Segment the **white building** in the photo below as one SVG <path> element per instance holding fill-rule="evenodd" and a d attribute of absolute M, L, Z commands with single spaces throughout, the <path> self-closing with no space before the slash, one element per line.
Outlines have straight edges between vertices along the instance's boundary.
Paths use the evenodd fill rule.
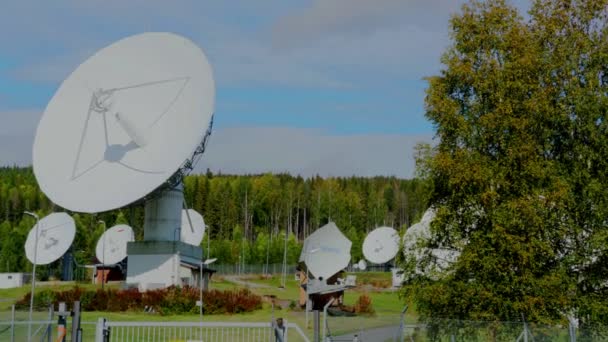
<path fill-rule="evenodd" d="M 24 285 L 29 282 L 30 276 L 29 274 L 21 273 L 0 273 L 0 289 L 4 289 L 11 288 L 20 287 Z"/>

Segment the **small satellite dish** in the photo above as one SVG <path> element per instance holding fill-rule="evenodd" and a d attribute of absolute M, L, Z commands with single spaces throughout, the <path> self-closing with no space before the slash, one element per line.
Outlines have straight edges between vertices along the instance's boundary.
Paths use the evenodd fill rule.
<path fill-rule="evenodd" d="M 211 68 L 202 50 L 188 39 L 171 33 L 154 32 L 135 35 L 118 41 L 102 49 L 83 63 L 64 81 L 48 104 L 38 126 L 33 147 L 33 167 L 36 178 L 43 192 L 55 203 L 72 211 L 91 213 L 107 211 L 121 207 L 141 199 L 162 185 L 196 155 L 211 123 L 214 107 L 215 87 Z"/>
<path fill-rule="evenodd" d="M 30 262 L 39 265 L 46 265 L 58 259 L 65 254 L 73 242 L 76 232 L 74 220 L 67 213 L 53 213 L 39 220 L 38 224 L 33 227 L 29 233 L 25 245 L 26 256 Z M 36 249 L 36 236 L 38 230 L 38 243 Z"/>
<path fill-rule="evenodd" d="M 334 222 L 331 222 L 313 232 L 304 242 L 304 245 L 300 256 L 299 261 L 305 263 L 309 270 L 314 276 L 325 280 L 337 273 L 348 266 L 351 258 L 350 251 L 352 243 L 339 229 Z"/>
<path fill-rule="evenodd" d="M 111 265 L 119 263 L 127 257 L 127 243 L 135 240 L 134 237 L 134 233 L 131 227 L 127 225 L 121 224 L 112 227 L 103 233 L 99 239 L 96 246 L 96 256 L 99 261 L 105 265 Z"/>
<path fill-rule="evenodd" d="M 387 262 L 394 258 L 398 252 L 399 248 L 399 235 L 397 231 L 390 227 L 380 227 L 375 229 L 367 235 L 363 243 L 363 253 L 366 259 L 371 262 L 377 264 L 382 264 Z"/>
<path fill-rule="evenodd" d="M 199 246 L 203 238 L 205 230 L 205 225 L 204 220 L 201 214 L 196 211 L 192 209 L 182 210 L 181 227 L 181 241 L 194 246 Z"/>
<path fill-rule="evenodd" d="M 367 267 L 367 263 L 363 259 L 359 261 L 357 265 L 360 270 L 365 270 Z"/>
<path fill-rule="evenodd" d="M 209 265 L 215 262 L 216 260 L 217 262 L 217 258 L 210 258 L 212 259 L 208 259 L 203 262 L 204 265 Z"/>

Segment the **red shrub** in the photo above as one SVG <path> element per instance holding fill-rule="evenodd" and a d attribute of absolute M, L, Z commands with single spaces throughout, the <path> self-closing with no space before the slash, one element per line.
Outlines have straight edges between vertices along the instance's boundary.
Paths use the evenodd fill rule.
<path fill-rule="evenodd" d="M 355 305 L 355 312 L 358 313 L 363 314 L 367 314 L 371 315 L 375 313 L 375 311 L 373 308 L 371 299 L 367 294 L 363 294 L 361 295 L 360 295 Z"/>
<path fill-rule="evenodd" d="M 35 298 L 37 308 L 44 309 L 51 303 L 57 306 L 58 302 L 66 302 L 70 307 L 72 302 L 80 299 L 82 311 L 108 311 L 113 312 L 136 311 L 144 311 L 146 307 L 154 309 L 154 311 L 164 315 L 191 313 L 198 313 L 199 309 L 196 305 L 200 295 L 199 289 L 190 287 L 170 287 L 165 289 L 151 290 L 143 293 L 134 288 L 123 290 L 108 289 L 92 291 L 87 291 L 75 286 L 75 288 L 64 291 L 43 290 Z M 262 308 L 262 298 L 246 289 L 236 291 L 225 291 L 213 290 L 204 292 L 203 296 L 204 310 L 205 314 L 215 314 L 247 312 Z M 16 303 L 19 308 L 26 308 L 29 304 L 29 293 Z"/>

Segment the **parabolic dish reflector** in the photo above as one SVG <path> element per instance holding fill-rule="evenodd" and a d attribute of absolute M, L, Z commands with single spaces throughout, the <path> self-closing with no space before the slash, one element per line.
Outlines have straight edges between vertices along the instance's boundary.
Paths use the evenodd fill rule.
<path fill-rule="evenodd" d="M 96 258 L 105 265 L 111 265 L 119 263 L 127 257 L 127 243 L 133 241 L 134 241 L 134 233 L 131 227 L 125 224 L 121 224 L 112 227 L 104 232 L 97 242 L 96 249 Z"/>
<path fill-rule="evenodd" d="M 83 63 L 64 81 L 48 104 L 38 126 L 33 148 L 34 173 L 42 190 L 53 202 L 72 211 L 93 213 L 117 209 L 140 199 L 164 183 L 189 160 L 202 141 L 209 126 L 214 109 L 215 87 L 211 68 L 202 50 L 188 39 L 171 33 L 144 33 L 123 39 L 99 51 Z"/>
<path fill-rule="evenodd" d="M 192 209 L 182 210 L 181 227 L 181 241 L 190 245 L 199 246 L 203 238 L 205 230 L 205 225 L 204 220 L 201 214 L 196 211 Z M 190 221 L 187 219 L 189 215 Z M 190 224 L 191 221 L 192 226 Z"/>
<path fill-rule="evenodd" d="M 327 279 L 348 266 L 351 258 L 350 252 L 352 243 L 338 228 L 333 221 L 313 232 L 305 241 L 299 261 L 304 262 L 310 271 L 315 277 L 320 278 Z"/>
<path fill-rule="evenodd" d="M 58 259 L 65 254 L 73 242 L 76 232 L 74 220 L 67 213 L 53 213 L 39 220 L 39 223 L 32 228 L 29 233 L 25 245 L 26 256 L 30 262 L 39 265 L 46 265 Z M 36 247 L 36 231 L 39 230 L 38 236 L 37 253 L 35 253 Z"/>
<path fill-rule="evenodd" d="M 367 267 L 367 263 L 363 259 L 359 261 L 357 265 L 360 270 L 365 270 Z"/>
<path fill-rule="evenodd" d="M 424 243 L 432 238 L 432 234 L 430 226 L 435 217 L 435 211 L 431 208 L 425 212 L 421 221 L 409 227 L 403 237 L 404 256 L 407 258 L 413 258 L 417 264 L 416 273 L 422 274 L 437 278 L 452 264 L 457 261 L 460 255 L 460 251 L 442 248 L 436 248 L 432 249 L 420 246 L 420 243 Z M 428 265 L 423 265 L 421 262 L 425 255 L 430 255 L 434 262 Z"/>
<path fill-rule="evenodd" d="M 380 227 L 375 229 L 366 236 L 362 248 L 365 258 L 369 261 L 376 264 L 382 264 L 387 262 L 394 258 L 398 252 L 399 248 L 399 235 L 397 231 L 390 227 Z"/>

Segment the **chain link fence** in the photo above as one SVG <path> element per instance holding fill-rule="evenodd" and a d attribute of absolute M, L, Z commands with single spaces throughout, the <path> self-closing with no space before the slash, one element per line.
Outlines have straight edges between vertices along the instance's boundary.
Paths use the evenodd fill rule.
<path fill-rule="evenodd" d="M 256 275 L 264 274 L 275 275 L 282 274 L 283 270 L 283 264 L 279 263 L 273 264 L 227 264 L 214 264 L 210 266 L 210 268 L 216 270 L 218 275 L 230 275 L 253 274 L 258 274 Z M 288 276 L 295 274 L 296 270 L 296 265 L 287 265 L 287 269 L 286 272 Z"/>
<path fill-rule="evenodd" d="M 579 328 L 573 324 L 555 325 L 549 325 L 520 322 L 494 322 L 468 321 L 444 319 L 434 319 L 427 322 L 419 322 L 411 318 L 394 313 L 383 312 L 372 316 L 338 317 L 327 316 L 325 321 L 326 327 L 326 341 L 354 341 L 356 334 L 357 341 L 364 342 L 389 341 L 393 342 L 444 341 L 477 341 L 481 342 L 490 341 L 505 341 L 522 342 L 527 341 L 545 342 L 608 341 L 608 331 L 607 327 Z"/>

